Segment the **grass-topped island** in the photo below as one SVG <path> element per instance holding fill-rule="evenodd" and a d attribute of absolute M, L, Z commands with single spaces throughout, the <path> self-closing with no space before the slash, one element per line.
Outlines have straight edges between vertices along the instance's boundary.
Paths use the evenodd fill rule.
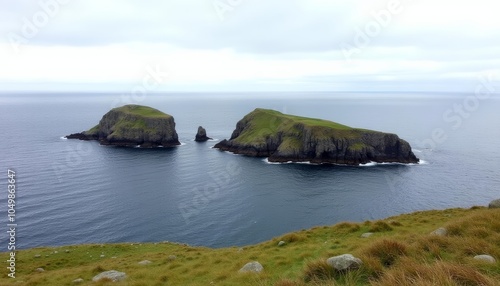
<path fill-rule="evenodd" d="M 224 140 L 214 146 L 220 150 L 257 157 L 267 157 L 270 162 L 302 162 L 356 165 L 373 162 L 382 163 L 418 163 L 419 159 L 414 155 L 408 142 L 399 138 L 398 135 L 363 129 L 354 128 L 326 120 L 295 116 L 281 113 L 273 110 L 257 108 L 238 122 L 229 140 Z"/>
<path fill-rule="evenodd" d="M 111 145 L 129 147 L 133 147 L 137 146 L 144 147 L 168 147 L 180 145 L 175 127 L 175 122 L 172 116 L 150 107 L 137 105 L 126 105 L 111 110 L 103 116 L 98 125 L 86 131 L 69 135 L 65 137 L 69 139 L 92 140 L 97 140 L 103 145 Z"/>

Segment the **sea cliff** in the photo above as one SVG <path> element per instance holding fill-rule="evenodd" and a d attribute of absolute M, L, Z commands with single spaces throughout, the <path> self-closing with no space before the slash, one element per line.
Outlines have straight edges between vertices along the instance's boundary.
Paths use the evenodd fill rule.
<path fill-rule="evenodd" d="M 150 107 L 137 105 L 127 105 L 113 109 L 103 116 L 98 125 L 86 131 L 69 135 L 65 137 L 69 139 L 92 140 L 97 140 L 103 145 L 109 145 L 129 147 L 168 147 L 180 145 L 175 127 L 175 122 L 172 116 Z"/>
<path fill-rule="evenodd" d="M 261 157 L 267 157 L 270 162 L 302 162 L 356 165 L 373 162 L 384 163 L 418 163 L 419 159 L 414 154 L 409 143 L 393 134 L 363 129 L 353 128 L 333 122 L 325 120 L 288 115 L 273 110 L 257 108 L 238 122 L 229 140 L 224 140 L 215 145 L 217 149 L 250 156 Z"/>

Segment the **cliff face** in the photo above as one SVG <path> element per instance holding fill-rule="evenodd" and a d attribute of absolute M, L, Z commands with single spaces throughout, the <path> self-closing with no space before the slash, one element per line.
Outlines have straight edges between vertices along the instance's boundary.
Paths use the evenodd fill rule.
<path fill-rule="evenodd" d="M 201 126 L 199 126 L 198 129 L 197 133 L 195 137 L 195 141 L 198 142 L 204 142 L 209 140 L 213 138 L 208 137 L 205 129 Z"/>
<path fill-rule="evenodd" d="M 286 115 L 272 110 L 256 109 L 239 121 L 230 139 L 222 141 L 214 146 L 218 149 L 244 155 L 262 157 L 267 157 L 270 162 L 298 162 L 309 161 L 313 163 L 326 163 L 356 165 L 372 162 L 415 163 L 419 161 L 413 153 L 408 142 L 400 139 L 397 135 L 368 130 L 352 128 L 329 121 Z"/>
<path fill-rule="evenodd" d="M 136 146 L 145 147 L 155 147 L 162 146 L 167 147 L 179 145 L 178 136 L 176 132 L 174 118 L 171 116 L 155 109 L 149 107 L 136 105 L 125 105 L 125 106 L 113 109 L 103 116 L 98 125 L 87 131 L 66 136 L 69 139 L 92 140 L 97 140 L 104 145 L 110 145 L 132 147 Z"/>

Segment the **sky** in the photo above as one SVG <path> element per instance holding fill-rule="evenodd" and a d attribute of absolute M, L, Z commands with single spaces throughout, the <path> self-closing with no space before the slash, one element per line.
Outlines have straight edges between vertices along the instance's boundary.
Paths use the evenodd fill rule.
<path fill-rule="evenodd" d="M 0 0 L 0 91 L 145 91 L 150 92 L 173 91 L 213 92 L 222 91 L 428 91 L 471 92 L 484 76 L 500 75 L 500 18 L 498 14 L 499 1 L 489 0 L 461 1 L 438 0 L 352 0 L 348 1 L 320 0 L 123 0 L 33 0 L 16 1 Z"/>

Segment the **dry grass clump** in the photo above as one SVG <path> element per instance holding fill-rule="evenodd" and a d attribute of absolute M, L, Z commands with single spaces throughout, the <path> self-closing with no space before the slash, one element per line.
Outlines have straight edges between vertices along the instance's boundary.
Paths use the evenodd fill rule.
<path fill-rule="evenodd" d="M 372 232 L 384 232 L 393 230 L 393 228 L 387 223 L 383 221 L 376 221 L 375 223 L 370 226 L 369 231 Z"/>
<path fill-rule="evenodd" d="M 395 227 L 402 226 L 404 225 L 398 221 L 393 220 L 389 222 L 391 226 L 397 226 Z"/>
<path fill-rule="evenodd" d="M 329 265 L 327 263 L 325 259 L 319 259 L 321 260 L 312 261 L 308 263 L 307 264 L 303 274 L 304 280 L 305 282 L 318 281 L 329 280 L 334 278 L 336 273 L 334 269 Z"/>
<path fill-rule="evenodd" d="M 287 279 L 282 279 L 274 284 L 274 286 L 299 286 L 302 285 L 293 280 Z"/>
<path fill-rule="evenodd" d="M 352 233 L 357 231 L 361 229 L 362 228 L 358 225 L 360 224 L 346 222 L 342 222 L 334 226 L 334 230 L 338 232 L 345 233 Z"/>
<path fill-rule="evenodd" d="M 453 240 L 448 237 L 432 235 L 424 236 L 418 238 L 414 243 L 414 247 L 417 251 L 416 252 L 420 254 L 424 260 L 429 254 L 431 258 L 436 259 L 442 259 L 445 252 L 446 252 L 453 248 Z"/>
<path fill-rule="evenodd" d="M 385 240 L 378 241 L 373 243 L 363 252 L 365 256 L 369 257 L 374 258 L 380 262 L 382 266 L 386 267 L 390 267 L 396 263 L 399 258 L 408 254 L 408 247 L 407 245 L 397 241 L 384 239 Z"/>
<path fill-rule="evenodd" d="M 371 285 L 376 286 L 387 285 L 416 286 L 439 285 L 482 285 L 486 286 L 493 285 L 499 285 L 494 280 L 484 275 L 477 270 L 469 266 L 455 264 L 439 261 L 435 263 L 426 265 L 420 264 L 410 259 L 402 259 L 398 266 L 385 272 L 381 278 L 376 281 L 372 281 Z"/>
<path fill-rule="evenodd" d="M 483 211 L 471 216 L 466 217 L 455 221 L 451 223 L 446 227 L 450 236 L 472 236 L 480 238 L 485 238 L 492 234 L 496 232 L 500 232 L 500 212 L 492 212 L 494 211 L 485 212 Z"/>
<path fill-rule="evenodd" d="M 306 239 L 306 235 L 297 233 L 292 233 L 284 235 L 280 240 L 283 241 L 287 242 L 285 243 L 290 243 L 303 241 Z"/>
<path fill-rule="evenodd" d="M 303 272 L 303 281 L 308 285 L 320 286 L 325 285 L 359 285 L 366 284 L 362 281 L 366 281 L 367 276 L 364 270 L 360 269 L 348 271 L 338 271 L 329 265 L 327 263 L 325 259 L 320 260 L 312 261 L 307 264 Z M 302 284 L 289 284 L 292 285 L 304 285 Z"/>
<path fill-rule="evenodd" d="M 107 270 L 100 265 L 98 265 L 92 269 L 92 273 L 97 274 L 101 273 L 102 272 L 106 271 Z"/>

